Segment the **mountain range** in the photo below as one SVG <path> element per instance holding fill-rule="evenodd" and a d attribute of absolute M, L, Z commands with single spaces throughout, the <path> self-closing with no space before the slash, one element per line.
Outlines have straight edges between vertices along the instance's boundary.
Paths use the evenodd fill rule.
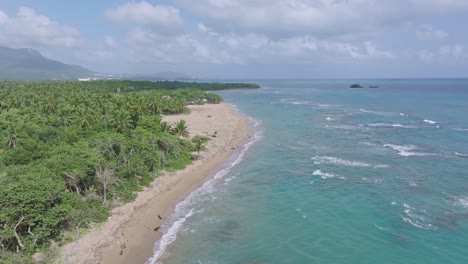
<path fill-rule="evenodd" d="M 39 52 L 33 49 L 27 48 L 16 49 L 5 47 L 0 47 L 0 80 L 76 80 L 80 79 L 84 80 L 105 79 L 118 79 L 141 80 L 192 80 L 197 78 L 184 73 L 172 72 L 162 72 L 154 74 L 101 74 L 90 70 L 80 66 L 71 65 L 58 61 L 49 59 L 45 57 Z"/>
<path fill-rule="evenodd" d="M 80 66 L 70 65 L 57 61 L 48 59 L 43 56 L 36 50 L 27 48 L 20 49 L 16 49 L 4 47 L 0 47 L 0 80 L 61 80 L 76 79 L 89 76 L 96 73 Z"/>

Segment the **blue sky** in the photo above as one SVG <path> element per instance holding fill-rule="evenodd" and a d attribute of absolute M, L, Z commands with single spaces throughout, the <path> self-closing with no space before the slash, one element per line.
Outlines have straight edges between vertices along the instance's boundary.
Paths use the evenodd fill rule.
<path fill-rule="evenodd" d="M 48 57 L 73 64 L 78 64 L 99 72 L 122 73 L 155 73 L 163 71 L 175 71 L 203 77 L 220 78 L 361 78 L 436 77 L 468 77 L 468 12 L 468 0 L 207 0 L 123 1 L 102 0 L 98 1 L 28 0 L 0 0 L 0 45 L 16 48 L 35 48 Z"/>

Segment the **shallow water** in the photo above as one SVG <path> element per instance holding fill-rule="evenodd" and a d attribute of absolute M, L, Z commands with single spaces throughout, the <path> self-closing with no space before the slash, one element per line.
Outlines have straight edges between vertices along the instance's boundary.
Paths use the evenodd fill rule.
<path fill-rule="evenodd" d="M 468 263 L 468 80 L 323 80 L 319 81 L 256 81 L 263 85 L 262 89 L 250 91 L 220 91 L 226 101 L 235 104 L 239 111 L 254 118 L 257 142 L 246 147 L 244 151 L 231 159 L 224 170 L 179 206 L 171 221 L 178 224 L 165 226 L 166 239 L 156 247 L 157 256 L 151 262 L 168 264 L 197 263 L 241 264 L 264 263 Z M 380 89 L 347 89 L 348 85 L 355 82 L 367 85 L 381 85 Z"/>

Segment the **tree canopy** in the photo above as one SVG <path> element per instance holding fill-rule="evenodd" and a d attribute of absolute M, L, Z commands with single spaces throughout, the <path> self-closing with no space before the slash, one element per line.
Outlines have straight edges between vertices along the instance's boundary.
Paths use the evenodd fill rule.
<path fill-rule="evenodd" d="M 143 187 L 148 184 L 162 171 L 171 171 L 180 169 L 191 163 L 194 158 L 191 152 L 203 150 L 201 144 L 190 141 L 185 121 L 170 124 L 163 122 L 161 114 L 172 114 L 188 112 L 187 104 L 218 103 L 222 101 L 221 96 L 203 91 L 209 88 L 234 87 L 244 85 L 209 84 L 168 82 L 99 81 L 95 82 L 0 82 L 0 262 L 17 251 L 21 255 L 30 254 L 41 248 L 47 248 L 51 241 L 66 242 L 64 232 L 106 220 L 111 208 L 132 200 Z"/>

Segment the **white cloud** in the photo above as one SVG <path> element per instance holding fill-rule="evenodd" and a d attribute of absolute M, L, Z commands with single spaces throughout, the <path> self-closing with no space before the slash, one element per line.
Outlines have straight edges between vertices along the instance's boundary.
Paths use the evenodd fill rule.
<path fill-rule="evenodd" d="M 468 1 L 464 0 L 351 0 L 224 0 L 217 1 L 211 0 L 175 0 L 176 3 L 189 11 L 199 15 L 204 22 L 214 28 L 224 31 L 251 32 L 263 33 L 273 36 L 283 37 L 289 35 L 299 35 L 332 36 L 361 33 L 365 34 L 378 32 L 383 28 L 390 25 L 399 25 L 404 22 L 432 16 L 436 16 L 468 10 Z"/>
<path fill-rule="evenodd" d="M 417 30 L 416 31 L 416 35 L 418 39 L 423 40 L 442 40 L 447 38 L 448 37 L 448 33 L 444 31 L 435 29 L 431 24 L 426 24 L 419 26 Z"/>
<path fill-rule="evenodd" d="M 109 49 L 113 49 L 118 47 L 118 43 L 115 40 L 115 39 L 110 36 L 105 36 L 103 41 L 104 45 L 105 48 Z"/>
<path fill-rule="evenodd" d="M 439 49 L 439 53 L 442 57 L 454 59 L 463 59 L 467 58 L 467 54 L 465 53 L 465 49 L 464 45 L 458 44 L 454 45 L 445 45 L 440 47 Z"/>
<path fill-rule="evenodd" d="M 426 63 L 430 63 L 433 62 L 434 58 L 434 53 L 426 50 L 423 50 L 418 53 L 418 55 L 419 59 L 424 62 Z"/>
<path fill-rule="evenodd" d="M 19 46 L 34 47 L 42 46 L 67 47 L 77 47 L 80 43 L 80 38 L 78 30 L 69 26 L 60 24 L 52 20 L 45 16 L 36 13 L 34 9 L 22 7 L 15 16 L 9 17 L 7 14 L 0 10 L 0 45 L 15 47 Z"/>
<path fill-rule="evenodd" d="M 140 2 L 131 2 L 123 4 L 115 8 L 108 9 L 105 14 L 108 19 L 112 21 L 121 23 L 125 25 L 136 25 L 144 27 L 149 27 L 160 32 L 168 33 L 179 32 L 182 28 L 184 22 L 179 10 L 175 7 L 163 5 L 153 5 L 145 1 Z"/>
<path fill-rule="evenodd" d="M 136 28 L 127 34 L 127 41 L 137 59 L 143 61 L 155 61 L 174 64 L 181 63 L 220 64 L 239 64 L 262 63 L 282 64 L 286 62 L 291 63 L 317 62 L 323 59 L 332 59 L 339 58 L 347 60 L 357 60 L 387 59 L 395 57 L 393 53 L 379 48 L 373 43 L 368 41 L 356 43 L 351 43 L 319 39 L 308 35 L 275 39 L 270 38 L 266 35 L 253 33 L 240 34 L 234 33 L 219 33 L 203 24 L 199 24 L 196 31 L 175 36 L 161 34 L 153 31 Z"/>
<path fill-rule="evenodd" d="M 460 44 L 456 44 L 452 45 L 443 45 L 438 48 L 438 50 L 423 50 L 418 53 L 418 56 L 420 60 L 427 63 L 436 62 L 447 64 L 451 64 L 463 62 L 468 60 L 468 54 L 465 50 L 465 46 Z"/>

